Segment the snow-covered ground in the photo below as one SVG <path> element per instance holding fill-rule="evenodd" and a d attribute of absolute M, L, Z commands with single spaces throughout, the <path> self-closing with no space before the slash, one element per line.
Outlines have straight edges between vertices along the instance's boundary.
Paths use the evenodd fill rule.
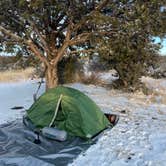
<path fill-rule="evenodd" d="M 120 115 L 120 122 L 111 130 L 105 131 L 102 136 L 95 145 L 91 146 L 88 150 L 79 155 L 70 166 L 111 166 L 166 166 L 166 105 L 165 100 L 162 100 L 163 95 L 166 91 L 166 80 L 156 80 L 149 78 L 144 78 L 144 82 L 153 90 L 158 89 L 158 93 L 147 96 L 139 92 L 132 94 L 126 93 L 116 90 L 108 90 L 104 88 L 92 85 L 85 85 L 77 83 L 69 85 L 80 90 L 92 98 L 101 108 L 105 112 L 114 113 Z M 23 106 L 27 109 L 33 102 L 33 94 L 37 87 L 36 82 L 22 82 L 24 83 L 10 84 L 0 84 L 0 122 L 1 124 L 21 117 L 24 113 L 24 111 L 12 110 L 9 108 L 16 106 Z M 44 88 L 42 86 L 41 94 Z"/>
<path fill-rule="evenodd" d="M 17 119 L 22 119 L 22 117 L 25 112 L 24 110 L 29 108 L 30 106 L 33 102 L 33 95 L 36 91 L 38 86 L 38 81 L 22 81 L 24 82 L 10 83 L 0 83 L 0 124 L 6 123 L 9 121 L 13 121 Z M 21 109 L 15 110 L 11 109 L 11 108 L 20 106 L 23 107 L 24 107 L 24 108 L 20 110 Z M 40 93 L 43 91 L 44 87 L 43 85 L 42 85 Z"/>
<path fill-rule="evenodd" d="M 110 112 L 115 113 L 120 115 L 120 120 L 118 124 L 110 131 L 106 131 L 103 135 L 99 140 L 96 145 L 90 147 L 86 152 L 81 154 L 70 166 L 82 166 L 86 165 L 91 166 L 95 165 L 98 166 L 160 166 L 165 166 L 166 164 L 166 105 L 159 102 L 157 100 L 154 102 L 151 101 L 151 96 L 146 96 L 141 93 L 132 94 L 122 93 L 114 90 L 108 91 L 105 89 L 93 86 L 86 87 L 82 87 L 78 85 L 76 87 L 83 91 L 95 100 L 104 112 Z"/>

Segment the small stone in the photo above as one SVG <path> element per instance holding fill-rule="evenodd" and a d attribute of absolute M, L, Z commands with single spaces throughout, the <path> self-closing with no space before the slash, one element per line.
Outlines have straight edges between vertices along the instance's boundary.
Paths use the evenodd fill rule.
<path fill-rule="evenodd" d="M 133 158 L 130 156 L 126 159 L 131 160 Z"/>
<path fill-rule="evenodd" d="M 153 117 L 152 118 L 153 120 L 157 120 L 159 118 Z"/>
<path fill-rule="evenodd" d="M 25 107 L 21 106 L 15 106 L 10 109 L 14 110 L 23 109 Z"/>
<path fill-rule="evenodd" d="M 126 112 L 126 110 L 122 110 L 119 112 L 125 114 Z"/>

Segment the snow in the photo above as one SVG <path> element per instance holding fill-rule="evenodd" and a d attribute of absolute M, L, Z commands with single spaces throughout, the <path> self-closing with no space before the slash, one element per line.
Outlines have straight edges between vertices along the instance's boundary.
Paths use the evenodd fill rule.
<path fill-rule="evenodd" d="M 113 69 L 114 70 L 110 70 L 106 72 L 99 72 L 98 75 L 99 79 L 104 82 L 109 84 L 118 79 L 119 77 L 117 71 Z"/>
<path fill-rule="evenodd" d="M 78 83 L 67 85 L 80 90 L 92 98 L 100 107 L 105 113 L 107 112 L 118 114 L 120 117 L 119 123 L 111 130 L 106 130 L 96 144 L 92 145 L 87 151 L 81 153 L 69 166 L 86 166 L 84 165 L 93 166 L 142 166 L 165 166 L 166 160 L 166 103 L 163 97 L 166 92 L 166 80 L 162 79 L 158 80 L 143 77 L 142 79 L 145 84 L 152 89 L 154 93 L 151 95 L 146 96 L 140 92 L 132 93 L 124 93 L 120 91 L 112 89 L 107 89 L 93 85 L 85 85 Z M 26 109 L 33 103 L 33 95 L 38 85 L 35 81 L 28 81 L 26 82 L 11 84 L 0 84 L 0 99 L 1 103 L 0 114 L 0 124 L 10 121 L 21 118 L 25 111 L 23 110 L 12 110 L 9 108 L 16 106 L 22 106 Z M 43 92 L 44 86 L 43 84 L 40 94 Z M 158 90 L 156 94 L 156 89 Z"/>
<path fill-rule="evenodd" d="M 6 123 L 9 121 L 13 121 L 17 119 L 22 119 L 22 117 L 25 112 L 25 110 L 29 108 L 33 102 L 33 95 L 36 90 L 38 86 L 38 81 L 22 81 L 24 82 L 14 83 L 10 83 L 4 84 L 6 83 L 0 83 L 0 124 Z M 16 106 L 21 106 L 25 108 L 18 110 L 16 110 L 10 109 Z M 40 92 L 41 94 L 44 88 L 43 84 Z"/>
<path fill-rule="evenodd" d="M 73 162 L 70 166 L 82 166 L 86 165 L 91 166 L 95 165 L 98 166 L 156 166 L 165 166 L 166 160 L 166 103 L 162 104 L 156 100 L 157 101 L 153 101 L 149 100 L 150 96 L 143 95 L 142 93 L 129 94 L 114 90 L 107 90 L 103 88 L 94 86 L 93 85 L 89 86 L 79 85 L 77 84 L 73 86 L 81 90 L 95 100 L 97 104 L 101 107 L 104 112 L 116 113 L 116 114 L 120 115 L 120 121 L 112 130 L 106 131 L 96 144 L 90 147 L 87 151 L 83 153 L 76 159 Z M 162 80 L 162 85 L 166 85 L 166 80 Z M 163 93 L 160 88 L 166 88 L 166 87 L 160 87 L 159 85 L 158 89 Z M 152 83 L 154 87 L 155 79 Z M 149 84 L 152 79 L 149 79 Z"/>
<path fill-rule="evenodd" d="M 117 71 L 113 69 L 108 71 L 99 72 L 95 72 L 89 71 L 89 70 L 85 65 L 84 68 L 85 66 L 84 71 L 85 76 L 89 77 L 93 75 L 94 73 L 98 79 L 99 80 L 104 83 L 107 84 L 111 84 L 111 83 L 119 78 Z"/>

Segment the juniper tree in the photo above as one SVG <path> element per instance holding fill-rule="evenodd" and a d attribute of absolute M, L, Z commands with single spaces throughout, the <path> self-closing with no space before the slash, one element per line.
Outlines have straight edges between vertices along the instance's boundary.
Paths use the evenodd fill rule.
<path fill-rule="evenodd" d="M 1 10 L 1 15 L 0 19 L 1 43 L 4 45 L 14 44 L 17 48 L 19 46 L 28 52 L 33 54 L 39 58 L 44 64 L 46 68 L 46 84 L 47 88 L 51 88 L 56 86 L 58 82 L 57 71 L 57 63 L 61 60 L 63 56 L 75 54 L 80 53 L 87 53 L 92 51 L 94 47 L 90 45 L 90 40 L 91 36 L 95 35 L 109 35 L 105 28 L 99 29 L 97 27 L 97 23 L 93 20 L 99 15 L 106 17 L 101 12 L 105 6 L 109 3 L 109 0 L 97 1 L 92 0 L 88 1 L 82 0 L 81 1 L 75 0 L 68 0 L 66 1 L 58 0 L 1 0 L 0 4 Z"/>
<path fill-rule="evenodd" d="M 126 87 L 127 88 L 135 86 L 135 87 L 139 86 L 139 79 L 143 74 L 145 75 L 146 69 L 149 65 L 153 65 L 159 58 L 157 58 L 160 45 L 154 43 L 154 37 L 158 36 L 162 38 L 166 37 L 166 1 L 159 0 L 139 1 L 133 1 L 126 0 L 122 1 L 112 1 L 107 7 L 107 12 L 110 16 L 110 24 L 112 29 L 117 32 L 113 34 L 108 40 L 105 40 L 105 37 L 97 39 L 100 44 L 100 49 L 99 51 L 102 56 L 102 60 L 107 61 L 111 67 L 117 70 L 118 74 L 119 74 L 119 78 L 116 82 L 116 86 Z"/>
<path fill-rule="evenodd" d="M 46 68 L 46 82 L 47 88 L 51 88 L 57 85 L 58 81 L 57 72 L 57 63 L 65 56 L 69 56 L 73 54 L 82 54 L 97 53 L 112 64 L 118 72 L 120 76 L 119 80 L 123 85 L 128 86 L 134 84 L 138 79 L 144 66 L 155 53 L 157 49 L 152 42 L 152 37 L 157 36 L 164 37 L 165 33 L 165 9 L 165 5 L 163 0 L 136 1 L 126 0 L 121 1 L 115 0 L 87 0 L 26 0 L 1 0 L 0 5 L 1 9 L 0 14 L 0 35 L 1 45 L 6 46 L 10 46 L 21 47 L 23 51 L 36 56 L 43 62 Z"/>

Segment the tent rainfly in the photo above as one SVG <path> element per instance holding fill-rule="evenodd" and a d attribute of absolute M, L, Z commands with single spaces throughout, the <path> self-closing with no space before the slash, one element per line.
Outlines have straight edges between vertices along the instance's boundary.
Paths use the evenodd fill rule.
<path fill-rule="evenodd" d="M 87 96 L 81 92 L 75 89 L 67 87 L 59 86 L 57 87 L 49 90 L 40 97 L 39 98 L 30 108 L 27 112 L 27 116 L 35 126 L 37 128 L 41 129 L 45 127 L 56 127 L 60 129 L 61 130 L 65 130 L 69 135 L 82 137 L 83 138 L 92 138 L 92 137 L 106 128 L 110 125 L 110 123 L 104 114 L 96 104 Z"/>

